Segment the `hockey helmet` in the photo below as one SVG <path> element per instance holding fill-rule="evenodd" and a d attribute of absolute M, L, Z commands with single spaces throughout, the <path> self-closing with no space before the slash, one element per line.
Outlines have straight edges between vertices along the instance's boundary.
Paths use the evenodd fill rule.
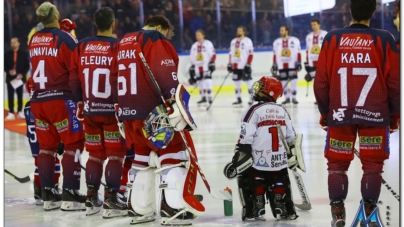
<path fill-rule="evenodd" d="M 165 149 L 172 140 L 174 136 L 174 128 L 170 125 L 167 113 L 163 105 L 158 105 L 149 115 L 145 122 L 142 130 L 144 135 L 149 141 L 152 145 L 158 149 Z"/>
<path fill-rule="evenodd" d="M 253 96 L 255 101 L 272 101 L 276 102 L 277 99 L 283 95 L 283 87 L 281 82 L 277 79 L 273 77 L 264 76 L 259 80 L 257 81 L 253 84 L 254 94 Z"/>

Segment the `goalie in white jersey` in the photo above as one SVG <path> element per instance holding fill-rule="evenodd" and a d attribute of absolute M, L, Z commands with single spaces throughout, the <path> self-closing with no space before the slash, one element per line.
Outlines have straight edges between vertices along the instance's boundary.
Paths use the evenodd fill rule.
<path fill-rule="evenodd" d="M 212 103 L 212 74 L 215 69 L 215 62 L 216 56 L 214 47 L 211 41 L 205 39 L 205 32 L 200 29 L 196 31 L 196 38 L 197 42 L 194 43 L 191 48 L 190 55 L 192 65 L 189 70 L 190 76 L 189 83 L 192 85 L 196 83 L 199 89 L 202 99 L 196 103 L 200 104 L 205 103 L 209 100 L 209 104 Z"/>
<path fill-rule="evenodd" d="M 327 31 L 321 30 L 320 27 L 320 21 L 317 19 L 312 19 L 311 21 L 311 25 L 313 32 L 310 32 L 306 37 L 306 62 L 304 63 L 305 69 L 307 73 L 304 79 L 308 82 L 314 80 L 317 63 L 323 41 L 327 33 Z"/>
<path fill-rule="evenodd" d="M 296 133 L 294 129 L 289 115 L 285 108 L 281 105 L 276 103 L 277 99 L 282 96 L 283 88 L 281 82 L 273 77 L 262 77 L 259 81 L 255 82 L 253 86 L 254 93 L 253 98 L 259 102 L 243 112 L 241 119 L 241 129 L 240 136 L 235 148 L 235 153 L 232 161 L 225 166 L 224 173 L 227 178 L 232 179 L 237 177 L 239 190 L 240 200 L 243 207 L 242 214 L 242 220 L 253 219 L 263 220 L 262 215 L 265 215 L 265 193 L 270 204 L 273 216 L 280 219 L 295 219 L 298 217 L 295 211 L 291 193 L 290 182 L 287 169 L 288 167 L 288 159 L 297 157 L 288 154 L 282 142 L 277 126 L 279 125 L 290 148 L 295 150 Z M 296 168 L 299 164 L 295 161 L 289 161 L 289 168 Z"/>
<path fill-rule="evenodd" d="M 293 104 L 299 104 L 296 98 L 297 92 L 297 72 L 301 70 L 301 48 L 299 39 L 295 37 L 289 35 L 289 28 L 284 25 L 280 27 L 280 38 L 276 39 L 273 44 L 273 49 L 274 53 L 273 60 L 272 73 L 275 77 L 279 72 L 278 78 L 282 83 L 284 90 L 285 100 L 282 104 L 290 103 L 290 94 L 292 94 L 292 100 Z M 291 85 L 290 89 L 286 86 L 290 80 Z"/>
<path fill-rule="evenodd" d="M 241 94 L 241 80 L 245 81 L 247 85 L 250 98 L 248 105 L 252 105 L 253 101 L 252 94 L 252 83 L 253 85 L 252 76 L 251 64 L 253 57 L 253 44 L 250 38 L 245 37 L 246 32 L 246 28 L 240 25 L 237 29 L 237 37 L 232 40 L 230 45 L 229 62 L 227 68 L 229 73 L 233 73 L 233 80 L 235 83 L 235 89 L 237 101 L 232 104 L 235 105 L 239 105 L 242 103 Z"/>

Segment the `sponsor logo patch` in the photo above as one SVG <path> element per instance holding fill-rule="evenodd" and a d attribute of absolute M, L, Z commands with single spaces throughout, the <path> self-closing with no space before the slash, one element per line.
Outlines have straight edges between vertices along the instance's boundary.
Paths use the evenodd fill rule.
<path fill-rule="evenodd" d="M 360 145 L 375 146 L 380 146 L 382 144 L 383 140 L 382 136 L 360 136 Z"/>
<path fill-rule="evenodd" d="M 45 122 L 38 119 L 35 119 L 36 123 L 36 128 L 40 130 L 48 130 L 49 128 L 49 124 Z"/>
<path fill-rule="evenodd" d="M 59 131 L 63 131 L 67 129 L 68 125 L 68 120 L 67 118 L 59 122 L 57 122 L 53 124 L 56 128 Z"/>
<path fill-rule="evenodd" d="M 100 134 L 92 135 L 86 133 L 85 136 L 85 137 L 86 142 L 97 143 L 95 142 L 100 142 L 101 140 L 101 136 Z"/>
<path fill-rule="evenodd" d="M 353 146 L 353 142 L 337 140 L 332 138 L 330 138 L 330 147 L 337 149 L 348 150 L 352 150 Z"/>

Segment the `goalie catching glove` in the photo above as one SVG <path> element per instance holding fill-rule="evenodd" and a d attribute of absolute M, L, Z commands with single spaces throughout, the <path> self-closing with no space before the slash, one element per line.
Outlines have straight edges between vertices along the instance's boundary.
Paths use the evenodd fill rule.
<path fill-rule="evenodd" d="M 173 109 L 171 114 L 170 111 L 166 111 L 169 113 L 168 118 L 170 124 L 174 129 L 176 131 L 189 130 L 187 131 L 195 130 L 197 127 L 190 113 L 188 103 L 189 103 L 190 95 L 183 85 L 179 84 L 177 87 L 175 95 L 168 101 L 168 105 Z"/>
<path fill-rule="evenodd" d="M 122 110 L 121 111 L 117 103 L 114 104 L 115 111 L 115 115 L 117 122 L 118 127 L 121 135 L 125 140 L 126 138 L 124 127 L 124 123 L 123 122 L 119 120 L 119 115 L 121 114 Z"/>
<path fill-rule="evenodd" d="M 251 144 L 236 144 L 235 149 L 235 153 L 232 159 L 232 162 L 228 163 L 224 168 L 223 172 L 226 178 L 230 179 L 234 179 L 237 175 L 239 175 L 249 169 L 253 164 L 252 149 Z"/>

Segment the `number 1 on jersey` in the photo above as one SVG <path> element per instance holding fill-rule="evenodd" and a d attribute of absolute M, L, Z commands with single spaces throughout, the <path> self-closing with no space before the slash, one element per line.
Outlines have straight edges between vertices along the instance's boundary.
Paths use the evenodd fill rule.
<path fill-rule="evenodd" d="M 272 151 L 275 152 L 279 151 L 279 142 L 278 131 L 277 127 L 272 127 L 268 128 L 268 130 L 272 137 Z"/>

